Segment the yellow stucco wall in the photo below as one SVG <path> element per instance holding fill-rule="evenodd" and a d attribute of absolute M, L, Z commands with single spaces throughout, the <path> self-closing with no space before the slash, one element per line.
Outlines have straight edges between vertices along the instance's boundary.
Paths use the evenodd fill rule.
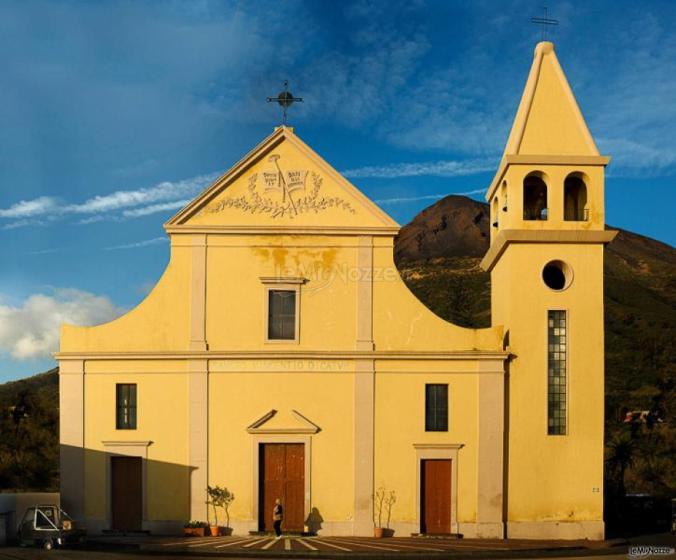
<path fill-rule="evenodd" d="M 211 350 L 237 349 L 242 350 L 257 350 L 270 349 L 271 344 L 265 342 L 265 330 L 267 326 L 265 292 L 261 277 L 301 277 L 307 280 L 301 290 L 300 302 L 301 310 L 300 341 L 293 348 L 336 350 L 350 349 L 354 346 L 356 322 L 356 287 L 350 276 L 356 261 L 355 239 L 350 237 L 304 236 L 237 236 L 233 238 L 213 235 L 208 238 L 207 265 L 207 304 L 206 331 Z"/>
<path fill-rule="evenodd" d="M 101 520 L 107 517 L 110 506 L 106 481 L 106 461 L 121 450 L 115 443 L 127 440 L 152 442 L 147 446 L 146 501 L 146 515 L 149 520 L 160 521 L 185 518 L 188 514 L 187 414 L 185 363 L 180 361 L 126 362 L 97 361 L 89 364 L 85 377 L 85 477 L 86 512 L 88 517 Z M 136 430 L 117 430 L 115 419 L 115 395 L 117 383 L 137 383 L 138 414 Z"/>
<path fill-rule="evenodd" d="M 467 523 L 476 522 L 477 492 L 477 443 L 478 423 L 477 377 L 474 363 L 459 361 L 454 363 L 436 362 L 421 364 L 402 362 L 379 364 L 376 386 L 377 397 L 375 415 L 376 430 L 381 436 L 377 438 L 375 452 L 375 486 L 395 491 L 397 500 L 392 512 L 392 521 L 418 525 L 419 505 L 416 501 L 416 480 L 418 465 L 414 444 L 463 444 L 458 454 L 459 483 L 457 500 L 458 506 L 456 522 Z M 425 432 L 425 387 L 426 383 L 449 384 L 449 432 Z"/>
<path fill-rule="evenodd" d="M 227 487 L 237 495 L 232 508 L 233 519 L 251 520 L 253 508 L 254 472 L 254 448 L 258 441 L 244 428 L 271 410 L 279 410 L 278 426 L 283 427 L 296 427 L 288 412 L 295 409 L 321 428 L 321 432 L 311 438 L 311 507 L 318 508 L 326 522 L 344 522 L 352 519 L 353 497 L 353 431 L 352 412 L 353 376 L 347 364 L 342 364 L 343 371 L 286 374 L 279 371 L 267 373 L 263 371 L 245 374 L 234 372 L 210 374 L 209 439 L 209 475 L 211 482 Z M 274 365 L 284 368 L 288 364 L 280 362 Z M 274 442 L 274 436 L 266 440 Z"/>
<path fill-rule="evenodd" d="M 374 273 L 373 294 L 374 302 L 373 323 L 374 337 L 378 344 L 378 348 L 383 350 L 404 349 L 424 351 L 439 350 L 455 351 L 464 350 L 501 350 L 502 329 L 500 325 L 486 329 L 467 329 L 447 322 L 435 315 L 416 298 L 401 280 L 393 259 L 393 238 L 380 239 L 374 249 Z"/>
<path fill-rule="evenodd" d="M 93 327 L 78 327 L 66 324 L 61 326 L 61 352 L 75 351 L 80 352 L 124 351 L 166 351 L 187 350 L 189 338 L 189 309 L 190 301 L 186 296 L 190 279 L 190 253 L 187 247 L 172 247 L 169 263 L 163 275 L 153 289 L 141 303 L 126 314 L 111 322 Z"/>
<path fill-rule="evenodd" d="M 603 287 L 602 283 L 603 249 L 602 245 L 512 244 L 492 271 L 494 285 L 492 306 L 494 323 L 509 325 L 509 349 L 515 356 L 509 367 L 509 520 L 601 520 L 603 507 Z M 547 312 L 551 310 L 567 310 L 568 323 L 568 434 L 561 436 L 547 435 Z M 553 258 L 562 260 L 572 266 L 574 278 L 570 286 L 562 292 L 551 291 L 541 280 L 542 267 Z M 544 490 L 534 492 L 533 480 Z"/>

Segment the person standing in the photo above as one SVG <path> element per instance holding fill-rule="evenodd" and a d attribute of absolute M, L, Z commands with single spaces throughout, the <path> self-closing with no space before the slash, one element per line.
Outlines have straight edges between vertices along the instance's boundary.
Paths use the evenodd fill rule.
<path fill-rule="evenodd" d="M 273 524 L 276 536 L 277 539 L 281 538 L 281 526 L 283 518 L 283 508 L 281 504 L 281 501 L 278 497 L 275 501 L 275 505 L 273 511 Z"/>

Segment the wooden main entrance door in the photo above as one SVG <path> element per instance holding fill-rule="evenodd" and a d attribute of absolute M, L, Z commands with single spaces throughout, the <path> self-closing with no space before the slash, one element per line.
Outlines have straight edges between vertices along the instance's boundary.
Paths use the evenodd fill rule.
<path fill-rule="evenodd" d="M 422 461 L 421 468 L 421 532 L 428 534 L 450 534 L 451 530 L 451 459 L 431 459 Z"/>
<path fill-rule="evenodd" d="M 286 531 L 297 531 L 302 532 L 304 527 L 304 494 L 305 490 L 304 471 L 304 444 L 283 444 L 260 444 L 259 456 L 259 526 L 261 531 L 273 531 L 273 510 L 276 498 L 281 498 L 284 512 L 282 529 Z"/>
<path fill-rule="evenodd" d="M 119 531 L 142 531 L 142 459 L 138 457 L 111 457 L 111 487 L 112 509 L 112 529 Z"/>

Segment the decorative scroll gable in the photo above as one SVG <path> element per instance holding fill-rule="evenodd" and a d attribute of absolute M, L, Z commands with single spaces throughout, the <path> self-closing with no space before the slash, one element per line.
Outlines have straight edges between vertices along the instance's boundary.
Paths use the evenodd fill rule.
<path fill-rule="evenodd" d="M 399 226 L 393 220 L 307 146 L 288 128 L 280 127 L 242 160 L 164 225 L 168 231 L 191 229 L 217 230 L 240 229 L 244 231 L 255 230 L 285 230 L 316 231 L 342 229 L 380 230 L 396 234 Z"/>

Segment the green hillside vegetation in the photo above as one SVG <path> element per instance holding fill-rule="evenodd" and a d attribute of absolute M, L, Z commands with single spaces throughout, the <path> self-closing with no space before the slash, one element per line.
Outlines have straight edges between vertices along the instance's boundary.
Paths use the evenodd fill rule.
<path fill-rule="evenodd" d="M 58 389 L 58 369 L 54 368 L 50 371 L 17 381 L 0 385 L 0 491 L 16 490 L 21 491 L 35 490 L 46 491 L 58 491 L 59 484 L 58 477 L 59 460 L 58 427 L 59 404 Z"/>
<path fill-rule="evenodd" d="M 606 490 L 611 496 L 642 492 L 666 497 L 676 493 L 676 430 L 673 419 L 676 408 L 674 393 L 674 325 L 676 314 L 676 251 L 670 246 L 642 236 L 620 230 L 618 237 L 606 250 L 605 271 L 606 369 Z M 449 196 L 426 209 L 401 231 L 395 247 L 397 265 L 404 280 L 415 295 L 441 318 L 468 327 L 484 327 L 490 325 L 490 276 L 479 268 L 479 263 L 488 245 L 488 209 L 486 205 L 463 197 Z M 27 379 L 0 385 L 0 489 L 53 490 L 58 487 L 58 382 L 56 369 Z M 626 423 L 627 412 L 639 411 Z"/>

